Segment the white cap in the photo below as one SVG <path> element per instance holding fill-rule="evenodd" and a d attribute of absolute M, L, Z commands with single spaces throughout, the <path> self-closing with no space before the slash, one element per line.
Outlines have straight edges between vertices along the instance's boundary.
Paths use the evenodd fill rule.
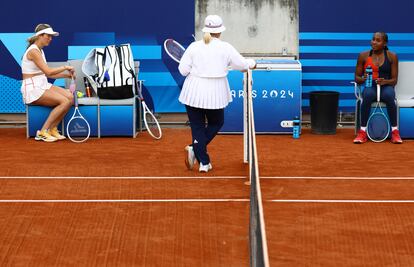
<path fill-rule="evenodd" d="M 54 36 L 59 36 L 59 32 L 55 32 L 51 27 L 47 28 L 46 28 L 35 33 L 35 36 L 38 36 L 42 34 L 46 34 Z"/>
<path fill-rule="evenodd" d="M 223 22 L 220 16 L 216 15 L 209 15 L 205 18 L 205 22 L 204 27 L 202 30 L 203 32 L 208 33 L 220 33 L 224 31 L 225 31 L 225 27 L 223 26 Z"/>

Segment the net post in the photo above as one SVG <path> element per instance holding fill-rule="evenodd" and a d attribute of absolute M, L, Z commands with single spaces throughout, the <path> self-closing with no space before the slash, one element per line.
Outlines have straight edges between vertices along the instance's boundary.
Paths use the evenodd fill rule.
<path fill-rule="evenodd" d="M 248 163 L 248 113 L 247 100 L 248 102 L 247 95 L 248 95 L 247 90 L 247 72 L 243 73 L 243 146 L 244 144 L 243 157 L 244 163 Z"/>
<path fill-rule="evenodd" d="M 249 169 L 250 191 L 250 224 L 249 228 L 250 242 L 250 266 L 255 267 L 269 267 L 269 259 L 265 225 L 263 209 L 263 202 L 260 184 L 260 178 L 259 174 L 257 150 L 255 131 L 254 113 L 252 93 L 253 81 L 252 72 L 250 69 L 247 74 L 247 94 L 245 98 L 247 99 L 248 119 L 248 125 L 246 131 L 248 134 L 248 153 Z"/>

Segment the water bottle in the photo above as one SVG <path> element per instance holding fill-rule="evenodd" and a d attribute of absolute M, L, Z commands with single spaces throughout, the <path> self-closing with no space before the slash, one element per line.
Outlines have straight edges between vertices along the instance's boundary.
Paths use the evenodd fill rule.
<path fill-rule="evenodd" d="M 89 83 L 86 77 L 84 77 L 85 92 L 87 97 L 91 97 L 92 95 Z"/>
<path fill-rule="evenodd" d="M 367 73 L 365 83 L 365 87 L 372 87 L 372 77 L 373 71 L 371 65 L 368 65 L 365 70 L 366 75 Z"/>
<path fill-rule="evenodd" d="M 298 139 L 300 134 L 300 120 L 298 116 L 295 116 L 294 120 L 293 118 L 293 137 L 294 139 Z"/>

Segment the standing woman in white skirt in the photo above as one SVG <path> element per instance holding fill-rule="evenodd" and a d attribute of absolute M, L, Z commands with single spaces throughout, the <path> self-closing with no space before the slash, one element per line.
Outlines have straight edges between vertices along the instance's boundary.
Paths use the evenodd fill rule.
<path fill-rule="evenodd" d="M 249 68 L 255 68 L 256 64 L 254 60 L 246 59 L 230 44 L 220 40 L 220 35 L 225 29 L 221 18 L 216 15 L 208 15 L 205 20 L 205 24 L 203 29 L 204 35 L 203 40 L 193 42 L 187 49 L 184 54 L 178 67 L 181 74 L 186 77 L 181 93 L 178 100 L 185 105 L 189 120 L 192 133 L 192 144 L 185 147 L 185 162 L 188 169 L 192 169 L 197 159 L 199 163 L 199 172 L 207 172 L 213 168 L 207 150 L 207 146 L 214 138 L 224 123 L 224 109 L 232 99 L 228 82 L 227 77 L 229 66 L 234 70 L 246 71 Z"/>
<path fill-rule="evenodd" d="M 29 44 L 27 49 L 23 56 L 21 65 L 22 69 L 22 78 L 23 78 L 21 90 L 23 100 L 25 104 L 31 104 L 54 107 L 41 129 L 37 131 L 35 139 L 48 142 L 52 142 L 65 139 L 65 136 L 61 135 L 57 129 L 58 125 L 70 108 L 73 102 L 73 96 L 70 91 L 53 85 L 48 82 L 47 78 L 57 79 L 60 78 L 70 78 L 75 75 L 73 66 L 63 66 L 55 68 L 51 68 L 47 64 L 43 48 L 49 45 L 53 36 L 57 36 L 60 34 L 54 31 L 49 24 L 39 24 L 35 29 L 35 34 L 28 39 Z"/>

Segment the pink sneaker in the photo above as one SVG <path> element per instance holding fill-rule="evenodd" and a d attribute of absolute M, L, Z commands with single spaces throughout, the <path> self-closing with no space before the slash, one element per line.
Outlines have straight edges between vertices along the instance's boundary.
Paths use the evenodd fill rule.
<path fill-rule="evenodd" d="M 355 139 L 352 141 L 356 144 L 361 144 L 367 142 L 368 138 L 367 137 L 367 133 L 365 131 L 359 130 L 357 135 Z"/>

